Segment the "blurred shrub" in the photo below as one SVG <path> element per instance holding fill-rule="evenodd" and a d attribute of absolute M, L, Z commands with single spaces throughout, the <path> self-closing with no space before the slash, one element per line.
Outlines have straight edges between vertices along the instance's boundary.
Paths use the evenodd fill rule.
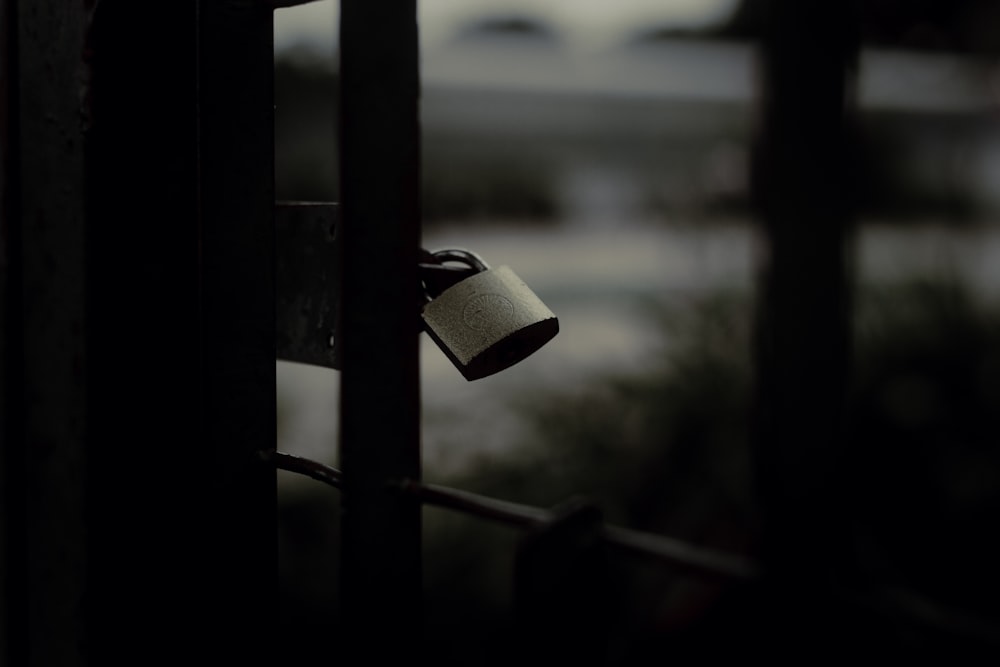
<path fill-rule="evenodd" d="M 940 601 L 994 615 L 996 594 L 1000 593 L 1000 577 L 995 566 L 1000 560 L 1000 547 L 992 536 L 1000 508 L 1000 313 L 977 304 L 966 290 L 956 283 L 919 281 L 889 289 L 869 289 L 860 296 L 857 319 L 858 337 L 853 405 L 853 426 L 843 483 L 854 490 L 858 552 L 869 555 L 864 564 L 873 577 L 920 590 Z"/>
<path fill-rule="evenodd" d="M 854 500 L 845 509 L 853 532 L 832 538 L 852 541 L 859 562 L 844 565 L 876 585 L 901 586 L 950 607 L 990 616 L 1000 584 L 995 564 L 1000 561 L 1000 549 L 992 538 L 1000 502 L 1000 314 L 978 304 L 956 283 L 920 281 L 862 291 L 857 300 L 854 381 L 848 403 L 852 419 L 842 480 Z M 643 376 L 608 376 L 541 401 L 523 402 L 522 412 L 536 427 L 537 441 L 520 443 L 508 457 L 449 480 L 453 486 L 544 507 L 581 495 L 597 504 L 611 523 L 676 537 L 734 552 L 752 553 L 755 534 L 755 508 L 747 431 L 753 372 L 749 357 L 750 303 L 741 295 L 719 294 L 686 308 L 654 309 L 670 342 L 667 354 Z M 616 579 L 621 592 L 618 640 L 638 644 L 668 637 L 675 652 L 713 606 L 724 607 L 724 592 L 674 575 L 666 567 L 656 571 L 625 564 Z M 448 516 L 429 523 L 430 570 L 434 585 L 467 587 L 468 591 L 492 591 L 479 599 L 497 618 L 508 601 L 499 591 L 510 582 L 513 536 L 473 525 L 477 520 Z M 739 632 L 739 621 L 730 620 L 725 631 Z"/>
<path fill-rule="evenodd" d="M 994 616 L 1000 549 L 992 539 L 1000 504 L 1000 313 L 977 303 L 960 284 L 918 281 L 896 286 L 863 288 L 856 300 L 854 381 L 849 398 L 851 421 L 842 478 L 853 499 L 843 510 L 849 518 L 856 562 L 848 565 L 871 583 L 905 587 L 956 608 Z M 438 482 L 495 497 L 544 507 L 582 496 L 599 506 L 609 523 L 682 538 L 733 552 L 752 553 L 756 518 L 748 436 L 752 375 L 750 352 L 751 303 L 744 294 L 719 294 L 692 303 L 650 304 L 650 313 L 662 323 L 667 352 L 641 375 L 608 375 L 538 400 L 510 397 L 534 429 L 535 439 L 514 444 L 508 455 Z M 500 665 L 510 661 L 511 589 L 518 530 L 428 506 L 425 510 L 425 577 L 428 641 L 441 665 Z M 690 580 L 661 567 L 621 562 L 611 571 L 618 595 L 610 631 L 623 664 L 632 664 L 630 651 L 656 646 L 675 661 L 708 657 L 745 628 L 753 607 L 734 604 L 727 588 Z M 297 558 L 299 575 L 286 575 L 286 586 L 318 610 L 302 588 L 302 563 L 335 563 L 335 522 L 320 518 L 297 498 L 281 516 L 287 523 L 292 513 L 321 522 L 323 558 L 286 536 L 284 558 Z M 324 500 L 315 507 L 331 510 L 323 488 Z"/>
<path fill-rule="evenodd" d="M 529 400 L 510 397 L 526 420 L 534 425 L 535 439 L 517 443 L 503 460 L 491 459 L 446 483 L 491 496 L 549 508 L 577 497 L 596 503 L 609 523 L 685 539 L 735 552 L 746 552 L 753 525 L 753 500 L 747 472 L 747 399 L 749 395 L 750 367 L 748 353 L 749 302 L 740 294 L 721 293 L 696 303 L 648 304 L 650 314 L 661 323 L 670 352 L 653 361 L 644 375 L 608 375 L 541 399 L 533 391 Z M 509 610 L 513 559 L 517 536 L 510 530 L 483 529 L 482 521 L 436 511 L 428 515 L 428 574 L 433 598 L 443 587 L 490 593 L 478 599 L 464 599 L 461 614 L 466 614 L 469 606 L 486 605 L 493 617 L 502 619 Z M 718 587 L 686 580 L 670 570 L 633 562 L 615 563 L 612 575 L 618 597 L 611 634 L 616 645 L 635 648 L 644 634 L 656 635 L 668 626 L 678 629 L 686 624 L 685 613 L 720 594 Z"/>

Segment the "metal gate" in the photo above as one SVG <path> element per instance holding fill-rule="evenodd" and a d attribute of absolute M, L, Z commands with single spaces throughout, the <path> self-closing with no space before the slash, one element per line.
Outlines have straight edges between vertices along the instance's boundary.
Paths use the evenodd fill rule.
<path fill-rule="evenodd" d="M 997 646 L 990 628 L 941 624 L 935 612 L 838 597 L 838 483 L 829 464 L 840 456 L 849 356 L 852 72 L 858 44 L 851 3 L 770 2 L 761 48 L 764 77 L 754 169 L 757 212 L 769 243 L 757 317 L 754 458 L 764 520 L 759 564 L 602 523 L 592 507 L 530 508 L 422 483 L 418 346 L 420 227 L 420 88 L 416 2 L 341 1 L 339 38 L 342 112 L 339 120 L 342 180 L 335 277 L 339 324 L 313 332 L 341 366 L 341 472 L 275 452 L 275 328 L 280 239 L 302 215 L 331 216 L 334 209 L 275 204 L 273 180 L 273 10 L 295 0 L 176 0 L 160 4 L 95 0 L 69 5 L 48 0 L 1 2 L 3 220 L 0 311 L 2 317 L 3 561 L 5 660 L 11 665 L 181 664 L 191 662 L 278 664 L 283 641 L 267 631 L 276 607 L 275 466 L 307 474 L 339 487 L 343 496 L 341 582 L 345 626 L 334 655 L 365 655 L 364 662 L 421 659 L 421 504 L 434 504 L 528 528 L 515 584 L 535 657 L 570 656 L 593 664 L 578 587 L 601 571 L 591 546 L 610 545 L 700 574 L 755 581 L 762 593 L 751 651 L 764 655 L 851 654 L 889 618 L 944 630 L 966 646 Z M 551 574 L 571 562 L 583 564 L 566 586 L 552 586 Z"/>

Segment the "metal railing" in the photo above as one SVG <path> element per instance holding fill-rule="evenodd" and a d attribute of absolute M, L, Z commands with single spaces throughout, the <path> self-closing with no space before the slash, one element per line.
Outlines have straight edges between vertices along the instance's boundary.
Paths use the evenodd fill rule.
<path fill-rule="evenodd" d="M 742 557 L 704 548 L 664 536 L 609 525 L 601 527 L 599 539 L 616 551 L 645 558 L 697 575 L 749 581 L 758 578 L 759 574 L 754 563 Z M 388 488 L 420 504 L 445 508 L 519 528 L 528 529 L 542 527 L 555 521 L 560 515 L 556 511 L 494 498 L 449 487 L 405 479 L 390 484 Z M 272 452 L 264 455 L 265 460 L 273 463 L 279 469 L 307 476 L 337 489 L 343 489 L 344 477 L 340 470 L 306 458 L 282 452 Z"/>
<path fill-rule="evenodd" d="M 753 471 L 762 494 L 763 546 L 757 563 L 660 536 L 608 525 L 586 504 L 539 509 L 422 482 L 418 350 L 420 232 L 420 142 L 417 1 L 342 0 L 340 16 L 340 130 L 342 193 L 341 329 L 334 342 L 342 359 L 340 471 L 275 452 L 275 270 L 273 160 L 273 10 L 299 0 L 181 0 L 153 5 L 123 1 L 1 0 L 3 240 L 0 259 L 3 482 L 4 657 L 13 665 L 135 664 L 137 655 L 178 665 L 193 656 L 218 664 L 277 662 L 278 641 L 265 630 L 276 607 L 275 466 L 306 474 L 341 489 L 342 654 L 364 653 L 369 663 L 413 661 L 420 638 L 422 504 L 442 507 L 526 529 L 517 575 L 518 611 L 533 619 L 566 591 L 541 585 L 567 552 L 588 562 L 585 572 L 599 572 L 591 547 L 598 544 L 696 574 L 762 583 L 760 651 L 809 652 L 835 643 L 851 611 L 831 604 L 832 574 L 845 545 L 837 542 L 837 484 L 827 464 L 837 452 L 849 358 L 846 339 L 849 292 L 851 66 L 854 50 L 851 3 L 770 0 L 762 46 L 764 81 L 754 178 L 769 251 L 759 312 Z M 989 624 L 895 593 L 850 603 L 902 613 L 920 627 L 931 627 L 996 648 L 997 633 Z M 570 619 L 586 624 L 582 612 L 564 607 Z"/>

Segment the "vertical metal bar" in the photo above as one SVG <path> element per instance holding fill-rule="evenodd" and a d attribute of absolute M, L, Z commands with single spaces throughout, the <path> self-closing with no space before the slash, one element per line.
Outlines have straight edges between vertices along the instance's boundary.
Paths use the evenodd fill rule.
<path fill-rule="evenodd" d="M 157 661 L 185 664 L 193 655 L 210 664 L 275 663 L 275 638 L 266 629 L 276 605 L 275 472 L 257 461 L 259 451 L 273 448 L 275 436 L 273 197 L 272 11 L 267 2 L 252 0 L 179 0 L 152 8 L 125 0 L 103 0 L 97 6 L 90 37 L 91 79 L 86 112 L 88 165 L 87 287 L 89 466 L 88 524 L 91 530 L 88 658 L 95 664 L 118 664 L 155 651 Z M 136 30 L 153 20 L 157 30 Z"/>
<path fill-rule="evenodd" d="M 388 481 L 420 478 L 419 301 L 418 263 L 420 242 L 419 191 L 419 69 L 416 1 L 377 3 L 366 0 L 341 0 L 339 41 L 341 77 L 341 184 L 343 219 L 341 453 L 344 476 L 342 523 L 342 610 L 348 642 L 378 635 L 387 640 L 363 645 L 367 660 L 380 663 L 379 657 L 411 661 L 421 628 L 421 521 L 419 504 L 389 491 Z"/>
<path fill-rule="evenodd" d="M 277 553 L 274 528 L 277 520 L 277 481 L 273 469 L 261 464 L 258 453 L 275 448 L 276 430 L 274 176 L 273 9 L 264 0 L 199 0 L 197 53 L 198 213 L 200 286 L 202 436 L 206 451 L 213 455 L 203 477 L 211 509 L 200 518 L 213 549 L 202 556 L 213 574 L 213 600 L 204 613 L 212 650 L 222 663 L 278 664 L 274 641 L 259 638 L 275 616 Z"/>
<path fill-rule="evenodd" d="M 82 507 L 84 498 L 85 356 L 83 288 L 84 282 L 83 150 L 79 124 L 79 78 L 86 11 L 82 5 L 44 1 L 29 3 L 9 0 L 1 5 L 2 48 L 3 196 L 0 268 L 3 391 L 0 397 L 4 522 L 3 550 L 5 651 L 0 659 L 19 665 L 82 665 L 84 572 L 86 532 Z"/>
<path fill-rule="evenodd" d="M 23 328 L 21 323 L 20 284 L 20 254 L 13 249 L 20 246 L 18 203 L 15 193 L 19 191 L 15 158 L 17 154 L 17 116 L 14 92 L 18 58 L 13 33 L 13 24 L 16 14 L 13 0 L 0 0 L 0 96 L 0 602 L 0 665 L 11 665 L 25 662 L 14 642 L 27 634 L 12 627 L 18 607 L 23 608 L 24 594 L 16 584 L 25 578 L 15 578 L 12 573 L 23 570 L 24 553 L 16 549 L 16 545 L 24 543 L 23 522 L 17 522 L 14 517 L 22 515 L 20 482 L 24 479 L 21 468 L 16 464 L 23 439 L 21 420 L 17 417 L 23 414 L 19 399 L 21 395 Z"/>
<path fill-rule="evenodd" d="M 202 479 L 186 456 L 191 449 L 200 453 L 208 444 L 201 435 L 197 183 L 195 0 L 188 0 L 158 7 L 155 31 L 135 31 L 134 26 L 149 18 L 148 10 L 126 0 L 98 2 L 88 38 L 90 78 L 86 111 L 88 172 L 87 287 L 88 380 L 88 523 L 92 534 L 88 582 L 95 595 L 88 600 L 89 654 L 95 664 L 119 662 L 126 653 L 158 645 L 168 659 L 178 657 L 190 643 L 190 614 L 200 612 L 182 598 L 196 599 L 207 576 L 198 577 L 196 547 L 207 552 L 212 543 L 201 543 L 205 530 L 196 513 L 208 506 Z M 150 612 L 151 605 L 180 605 L 173 641 L 168 643 Z M 129 519 L 138 510 L 142 521 Z"/>
<path fill-rule="evenodd" d="M 854 2 L 801 3 L 794 0 L 767 1 L 762 46 L 763 102 L 755 168 L 756 188 L 765 241 L 756 335 L 757 396 L 754 451 L 762 517 L 762 563 L 776 623 L 782 626 L 780 642 L 770 644 L 792 652 L 814 644 L 819 636 L 837 626 L 831 606 L 818 600 L 828 592 L 843 555 L 836 550 L 843 537 L 838 531 L 840 492 L 835 471 L 843 445 L 850 339 L 850 255 L 854 193 L 850 169 L 854 66 L 858 45 Z"/>

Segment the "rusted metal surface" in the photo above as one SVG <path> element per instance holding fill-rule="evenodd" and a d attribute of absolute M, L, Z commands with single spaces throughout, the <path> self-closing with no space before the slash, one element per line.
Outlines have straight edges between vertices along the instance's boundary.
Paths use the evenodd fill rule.
<path fill-rule="evenodd" d="M 341 579 L 345 642 L 372 662 L 420 660 L 422 597 L 421 512 L 418 504 L 389 490 L 392 480 L 420 479 L 420 385 L 419 381 L 420 231 L 419 180 L 419 59 L 416 0 L 379 4 L 366 0 L 342 0 L 340 16 L 340 166 L 343 225 L 341 420 L 340 459 L 343 472 Z M 371 636 L 391 637 L 390 641 L 371 642 L 364 639 Z"/>
<path fill-rule="evenodd" d="M 275 206 L 276 297 L 276 357 L 283 360 L 340 369 L 339 336 L 341 259 L 340 255 L 339 212 L 336 204 L 312 202 L 278 202 Z"/>

